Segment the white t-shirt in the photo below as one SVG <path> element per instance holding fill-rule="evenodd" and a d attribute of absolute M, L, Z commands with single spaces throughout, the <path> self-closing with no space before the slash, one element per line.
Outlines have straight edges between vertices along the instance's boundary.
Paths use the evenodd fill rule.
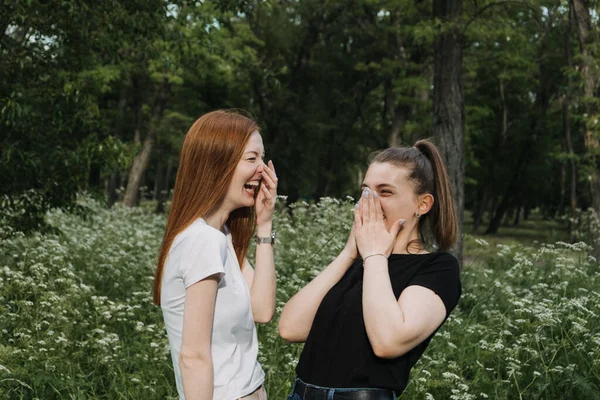
<path fill-rule="evenodd" d="M 183 325 L 185 295 L 187 287 L 214 274 L 221 274 L 221 279 L 218 285 L 214 315 L 211 347 L 214 370 L 214 400 L 234 400 L 251 393 L 264 383 L 264 373 L 257 360 L 258 348 L 257 333 L 251 308 L 250 293 L 238 262 L 232 242 L 230 233 L 225 234 L 209 225 L 202 219 L 198 219 L 176 237 L 172 244 L 164 266 L 161 293 L 161 306 L 168 336 L 178 391 L 180 399 L 185 399 L 179 364 Z"/>

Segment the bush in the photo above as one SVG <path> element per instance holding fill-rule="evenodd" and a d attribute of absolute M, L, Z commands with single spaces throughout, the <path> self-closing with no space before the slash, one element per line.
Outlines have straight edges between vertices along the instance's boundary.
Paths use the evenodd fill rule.
<path fill-rule="evenodd" d="M 151 289 L 156 256 L 164 230 L 165 218 L 141 209 L 115 208 L 109 211 L 93 200 L 82 198 L 80 205 L 91 211 L 86 218 L 56 210 L 48 214 L 45 221 L 55 230 L 26 236 L 16 233 L 0 243 L 0 398 L 31 399 L 86 398 L 111 399 L 126 398 L 165 399 L 177 397 L 168 344 L 160 310 L 151 303 Z M 500 245 L 492 248 L 484 240 L 466 236 L 466 255 L 471 261 L 463 267 L 463 296 L 458 306 L 415 367 L 403 399 L 504 399 L 527 398 L 562 399 L 594 399 L 600 392 L 600 274 L 597 261 L 589 256 L 590 247 L 582 243 L 543 245 L 534 248 Z M 352 200 L 323 199 L 317 204 L 298 202 L 285 209 L 281 201 L 274 221 L 278 235 L 275 257 L 278 272 L 277 313 L 272 323 L 259 326 L 260 360 L 267 375 L 266 384 L 270 399 L 284 398 L 290 390 L 302 345 L 289 344 L 278 338 L 276 322 L 284 302 L 331 261 L 343 247 L 351 222 Z"/>

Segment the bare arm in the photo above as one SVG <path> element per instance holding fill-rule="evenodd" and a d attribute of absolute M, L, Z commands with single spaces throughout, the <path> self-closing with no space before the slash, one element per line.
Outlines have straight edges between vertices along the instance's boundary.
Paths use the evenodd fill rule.
<path fill-rule="evenodd" d="M 214 376 L 211 346 L 212 329 L 218 281 L 218 275 L 213 275 L 190 286 L 186 290 L 186 296 L 184 310 L 184 317 L 181 349 L 179 360 L 185 397 L 189 400 L 212 400 L 214 387 Z"/>
<path fill-rule="evenodd" d="M 273 245 L 266 243 L 256 244 L 256 270 L 254 270 L 246 258 L 244 261 L 244 266 L 242 271 L 250 290 L 252 310 L 255 322 L 260 323 L 266 323 L 271 320 L 275 312 L 276 294 L 276 279 L 273 249 Z M 257 235 L 267 237 L 271 235 L 271 224 L 270 223 L 257 227 Z"/>
<path fill-rule="evenodd" d="M 327 266 L 321 273 L 289 300 L 282 311 L 280 318 L 278 327 L 280 336 L 284 339 L 291 342 L 305 342 L 313 323 L 317 310 L 326 294 L 343 276 L 358 256 L 358 251 L 355 236 L 355 223 L 353 225 L 345 247 L 332 263 Z"/>
<path fill-rule="evenodd" d="M 256 245 L 256 271 L 245 258 L 242 270 L 250 291 L 252 310 L 255 322 L 266 323 L 271 320 L 275 312 L 276 296 L 276 281 L 273 248 L 272 244 L 262 243 Z M 263 237 L 270 237 L 272 228 L 272 221 L 277 193 L 278 180 L 273 163 L 269 160 L 268 165 L 263 163 L 262 166 L 260 187 L 255 202 L 257 231 L 257 235 Z"/>
<path fill-rule="evenodd" d="M 438 328 L 446 316 L 446 310 L 443 302 L 439 296 L 431 290 L 422 286 L 410 286 L 404 290 L 397 302 L 393 292 L 388 271 L 387 260 L 383 257 L 371 257 L 366 261 L 363 285 L 363 316 L 368 337 L 376 356 L 384 358 L 396 358 L 406 353 L 422 342 Z"/>
<path fill-rule="evenodd" d="M 335 260 L 314 279 L 287 302 L 281 314 L 278 327 L 280 336 L 284 339 L 291 342 L 305 342 L 309 333 L 317 310 L 323 298 L 328 292 L 343 276 L 354 261 L 354 258 L 346 249 L 337 256 Z"/>
<path fill-rule="evenodd" d="M 409 351 L 434 332 L 444 320 L 446 313 L 444 304 L 440 297 L 431 290 L 421 286 L 410 286 L 403 291 L 397 302 L 393 291 L 388 270 L 388 257 L 391 252 L 404 219 L 396 221 L 388 232 L 384 223 L 380 200 L 376 193 L 371 194 L 365 189 L 365 201 L 361 202 L 360 208 L 355 214 L 356 238 L 358 248 L 364 259 L 364 272 L 362 301 L 365 326 L 370 343 L 376 355 L 383 358 L 395 358 Z"/>

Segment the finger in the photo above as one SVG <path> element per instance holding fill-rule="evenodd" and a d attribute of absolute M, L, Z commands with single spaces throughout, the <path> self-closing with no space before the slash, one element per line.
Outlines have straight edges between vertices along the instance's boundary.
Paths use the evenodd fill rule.
<path fill-rule="evenodd" d="M 369 196 L 368 200 L 369 206 L 369 220 L 374 222 L 377 220 L 375 204 L 375 191 L 372 191 Z"/>
<path fill-rule="evenodd" d="M 390 232 L 391 236 L 395 238 L 398 234 L 402 227 L 406 221 L 406 219 L 398 219 L 392 226 Z"/>
<path fill-rule="evenodd" d="M 276 175 L 276 171 L 273 163 L 272 160 L 269 160 L 268 164 L 268 168 Z"/>
<path fill-rule="evenodd" d="M 269 161 L 267 165 L 266 163 L 263 167 L 264 172 L 268 173 L 267 174 L 274 183 L 277 187 L 278 179 L 274 169 L 274 165 L 273 165 L 272 161 Z"/>
<path fill-rule="evenodd" d="M 268 188 L 263 184 L 261 184 L 261 188 L 263 193 L 264 193 L 264 197 L 269 200 L 270 200 L 274 197 L 272 193 L 270 192 L 269 188 Z"/>
<path fill-rule="evenodd" d="M 361 200 L 362 200 L 360 207 L 361 212 L 362 222 L 365 223 L 369 222 L 370 218 L 369 212 L 370 210 L 370 201 L 369 203 L 370 190 L 366 187 L 362 195 L 363 196 Z"/>
<path fill-rule="evenodd" d="M 267 185 L 270 188 L 276 188 L 277 184 L 276 183 L 269 174 L 265 171 L 264 170 L 261 174 L 262 178 L 263 178 L 262 183 Z"/>
<path fill-rule="evenodd" d="M 362 225 L 361 210 L 360 211 L 361 204 L 360 200 L 358 203 L 356 203 L 354 210 L 354 226 L 359 227 L 363 226 Z"/>
<path fill-rule="evenodd" d="M 255 207 L 258 207 L 259 204 L 262 204 L 262 202 L 264 199 L 264 195 L 263 190 L 259 187 L 255 195 Z"/>
<path fill-rule="evenodd" d="M 383 221 L 383 212 L 379 195 L 376 191 L 374 193 L 373 191 L 374 198 L 375 218 L 377 222 Z"/>

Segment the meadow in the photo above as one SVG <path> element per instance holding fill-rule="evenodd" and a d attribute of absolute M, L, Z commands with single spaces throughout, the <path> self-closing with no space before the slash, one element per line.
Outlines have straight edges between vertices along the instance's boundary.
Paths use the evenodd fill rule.
<path fill-rule="evenodd" d="M 175 399 L 176 392 L 166 334 L 159 309 L 151 303 L 151 288 L 155 259 L 166 219 L 143 208 L 130 209 L 118 207 L 109 210 L 87 196 L 80 201 L 89 212 L 79 215 L 53 211 L 47 215 L 52 231 L 25 236 L 11 233 L 0 223 L 0 236 L 9 237 L 0 243 L 0 399 Z M 495 237 L 490 239 L 465 235 L 465 263 L 462 270 L 463 294 L 460 303 L 413 370 L 410 384 L 400 399 L 600 399 L 600 268 L 586 243 L 565 243 L 555 228 L 543 227 L 543 240 Z M 286 213 L 281 206 L 276 214 L 278 287 L 278 315 L 286 300 L 324 267 L 343 246 L 350 226 L 352 199 L 325 199 L 316 204 L 294 203 Z M 271 323 L 259 326 L 260 360 L 267 375 L 266 386 L 270 399 L 283 399 L 289 392 L 301 346 L 286 343 L 277 336 L 277 314 Z M 533 229 L 526 222 L 523 229 Z"/>

